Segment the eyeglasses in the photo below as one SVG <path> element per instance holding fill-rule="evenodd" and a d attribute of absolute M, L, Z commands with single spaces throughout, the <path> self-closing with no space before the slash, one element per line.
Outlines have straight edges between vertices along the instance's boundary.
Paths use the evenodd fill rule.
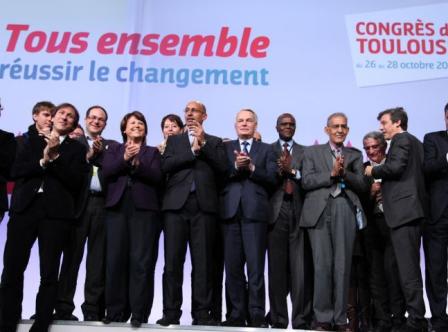
<path fill-rule="evenodd" d="M 92 115 L 90 116 L 88 116 L 87 119 L 93 121 L 97 121 L 103 123 L 107 122 L 106 121 L 106 119 L 104 118 L 99 117 Z"/>
<path fill-rule="evenodd" d="M 184 113 L 190 113 L 188 112 L 197 113 L 202 113 L 204 112 L 200 109 L 194 108 L 190 108 L 186 107 L 184 110 Z"/>

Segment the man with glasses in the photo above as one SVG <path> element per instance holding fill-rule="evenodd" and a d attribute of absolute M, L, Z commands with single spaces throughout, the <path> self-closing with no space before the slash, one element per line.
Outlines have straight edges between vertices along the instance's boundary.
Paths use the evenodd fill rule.
<path fill-rule="evenodd" d="M 358 195 L 367 190 L 367 184 L 363 175 L 362 155 L 360 151 L 353 148 L 344 147 L 344 143 L 349 131 L 347 116 L 341 112 L 329 115 L 325 129 L 330 141 L 326 144 L 311 146 L 305 150 L 302 169 L 302 186 L 306 193 L 299 226 L 307 228 L 311 243 L 314 266 L 314 288 L 313 305 L 315 321 L 314 328 L 319 331 L 331 330 L 333 324 L 337 331 L 351 331 L 347 324 L 347 310 L 349 283 L 354 242 L 357 228 L 361 229 L 365 227 L 366 221 Z"/>
<path fill-rule="evenodd" d="M 89 108 L 86 113 L 85 120 L 86 135 L 76 139 L 86 147 L 87 153 L 86 157 L 90 167 L 89 176 L 83 186 L 83 190 L 79 198 L 77 222 L 71 234 L 69 241 L 64 249 L 64 255 L 59 280 L 58 302 L 56 308 L 55 319 L 64 320 L 79 320 L 73 313 L 75 307 L 73 299 L 75 294 L 79 269 L 82 260 L 87 239 L 86 276 L 84 287 L 84 302 L 81 306 L 85 321 L 99 321 L 104 317 L 105 307 L 105 301 L 104 296 L 105 288 L 105 242 L 104 209 L 105 183 L 102 174 L 101 162 L 104 152 L 113 141 L 105 140 L 101 135 L 106 126 L 108 115 L 105 109 L 101 106 L 96 105 Z"/>
<path fill-rule="evenodd" d="M 370 290 L 373 307 L 373 321 L 376 332 L 398 331 L 405 319 L 405 301 L 401 290 L 397 263 L 391 240 L 390 230 L 385 221 L 381 188 L 381 179 L 375 180 L 371 179 L 370 190 L 364 197 L 364 209 L 368 219 L 368 223 L 363 233 L 367 254 L 367 258 L 369 266 L 369 278 Z M 383 165 L 386 159 L 386 154 L 387 144 L 381 132 L 374 131 L 365 135 L 363 139 L 363 146 L 369 161 L 363 163 L 365 167 L 370 166 Z"/>
<path fill-rule="evenodd" d="M 222 139 L 205 133 L 203 123 L 207 118 L 206 106 L 198 101 L 190 101 L 184 110 L 186 129 L 183 134 L 168 137 L 165 151 L 162 157 L 162 170 L 167 176 L 162 209 L 164 213 L 164 247 L 165 263 L 163 277 L 163 317 L 156 322 L 163 326 L 178 324 L 181 316 L 183 269 L 188 243 L 189 245 L 193 272 L 192 277 L 192 316 L 194 325 L 213 325 L 217 323 L 212 320 L 210 313 L 212 306 L 213 250 L 216 233 L 218 206 L 218 180 L 225 173 L 227 160 Z"/>

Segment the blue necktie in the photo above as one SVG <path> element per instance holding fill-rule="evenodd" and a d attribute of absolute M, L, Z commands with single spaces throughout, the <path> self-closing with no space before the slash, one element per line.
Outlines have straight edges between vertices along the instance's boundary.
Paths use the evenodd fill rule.
<path fill-rule="evenodd" d="M 250 143 L 246 141 L 244 141 L 241 143 L 243 146 L 243 152 L 248 155 L 249 155 L 249 152 L 247 147 L 251 144 Z"/>

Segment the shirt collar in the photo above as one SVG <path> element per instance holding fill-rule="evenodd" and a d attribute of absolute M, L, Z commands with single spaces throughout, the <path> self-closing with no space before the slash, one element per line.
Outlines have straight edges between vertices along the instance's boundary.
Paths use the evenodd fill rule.
<path fill-rule="evenodd" d="M 329 140 L 329 144 L 332 151 L 334 151 L 338 150 L 338 149 L 342 151 L 343 147 L 344 147 L 343 145 L 339 147 L 335 145 L 330 141 Z"/>
<path fill-rule="evenodd" d="M 287 143 L 288 145 L 288 149 L 291 150 L 293 145 L 293 141 L 294 142 L 292 139 L 288 141 L 285 141 L 281 139 L 279 139 L 279 143 L 282 148 L 283 148 L 284 143 Z"/>
<path fill-rule="evenodd" d="M 253 138 L 249 138 L 251 139 L 239 139 L 239 144 L 241 145 L 243 144 L 241 143 L 245 141 L 249 143 L 249 146 L 252 146 L 253 140 Z"/>

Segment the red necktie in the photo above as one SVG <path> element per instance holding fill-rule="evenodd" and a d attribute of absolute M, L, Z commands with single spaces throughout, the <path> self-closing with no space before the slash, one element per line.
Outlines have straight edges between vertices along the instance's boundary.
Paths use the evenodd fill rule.
<path fill-rule="evenodd" d="M 284 192 L 289 195 L 293 194 L 294 190 L 294 182 L 290 178 L 286 178 L 284 181 L 283 188 Z M 288 164 L 291 165 L 291 157 L 289 149 L 289 145 L 286 143 L 284 143 L 283 146 L 283 154 L 285 157 Z"/>

